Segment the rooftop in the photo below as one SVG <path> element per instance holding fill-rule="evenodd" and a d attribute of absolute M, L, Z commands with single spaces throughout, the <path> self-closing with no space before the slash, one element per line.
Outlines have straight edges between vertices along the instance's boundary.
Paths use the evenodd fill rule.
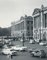
<path fill-rule="evenodd" d="M 42 5 L 41 4 L 41 8 L 35 8 L 33 12 L 33 16 L 34 15 L 42 11 L 42 10 L 45 11 L 47 10 L 47 7 L 45 7 Z"/>

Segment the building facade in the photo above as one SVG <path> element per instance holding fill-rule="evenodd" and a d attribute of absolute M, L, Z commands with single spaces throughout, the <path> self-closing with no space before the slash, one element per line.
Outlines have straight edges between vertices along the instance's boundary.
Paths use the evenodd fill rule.
<path fill-rule="evenodd" d="M 18 37 L 22 37 L 23 32 L 24 33 L 24 37 L 27 38 L 32 38 L 33 36 L 33 18 L 30 16 L 25 15 L 25 17 L 22 16 L 19 21 L 15 22 L 12 22 L 11 25 L 11 36 Z"/>
<path fill-rule="evenodd" d="M 33 16 L 33 37 L 36 41 L 43 40 L 47 40 L 47 7 L 44 7 L 43 4 L 39 10 L 39 8 L 35 8 L 32 16 Z"/>

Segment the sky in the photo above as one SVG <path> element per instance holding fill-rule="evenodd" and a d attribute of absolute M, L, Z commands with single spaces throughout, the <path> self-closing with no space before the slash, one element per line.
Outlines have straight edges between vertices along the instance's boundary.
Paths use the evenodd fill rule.
<path fill-rule="evenodd" d="M 44 6 L 47 6 L 47 0 L 0 0 L 0 27 L 5 28 L 6 27 L 10 27 L 11 26 L 11 22 L 16 21 L 18 21 L 19 20 L 21 16 L 26 16 L 24 15 L 32 16 L 33 10 L 36 8 L 41 8 L 42 3 Z"/>

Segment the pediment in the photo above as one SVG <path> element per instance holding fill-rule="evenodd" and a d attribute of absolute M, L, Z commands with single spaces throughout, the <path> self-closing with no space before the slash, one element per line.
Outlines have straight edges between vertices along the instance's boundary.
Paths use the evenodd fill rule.
<path fill-rule="evenodd" d="M 35 8 L 33 14 L 34 15 L 40 12 L 42 10 L 38 8 Z"/>

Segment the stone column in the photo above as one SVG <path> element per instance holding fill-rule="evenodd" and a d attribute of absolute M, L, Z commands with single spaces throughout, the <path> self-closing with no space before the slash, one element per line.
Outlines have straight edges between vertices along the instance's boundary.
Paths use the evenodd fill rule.
<path fill-rule="evenodd" d="M 34 37 L 34 16 L 33 18 L 33 39 Z"/>
<path fill-rule="evenodd" d="M 43 27 L 43 18 L 44 20 L 43 15 L 43 8 L 44 8 L 42 4 L 41 9 L 41 40 L 43 36 L 43 29 L 42 31 Z"/>

